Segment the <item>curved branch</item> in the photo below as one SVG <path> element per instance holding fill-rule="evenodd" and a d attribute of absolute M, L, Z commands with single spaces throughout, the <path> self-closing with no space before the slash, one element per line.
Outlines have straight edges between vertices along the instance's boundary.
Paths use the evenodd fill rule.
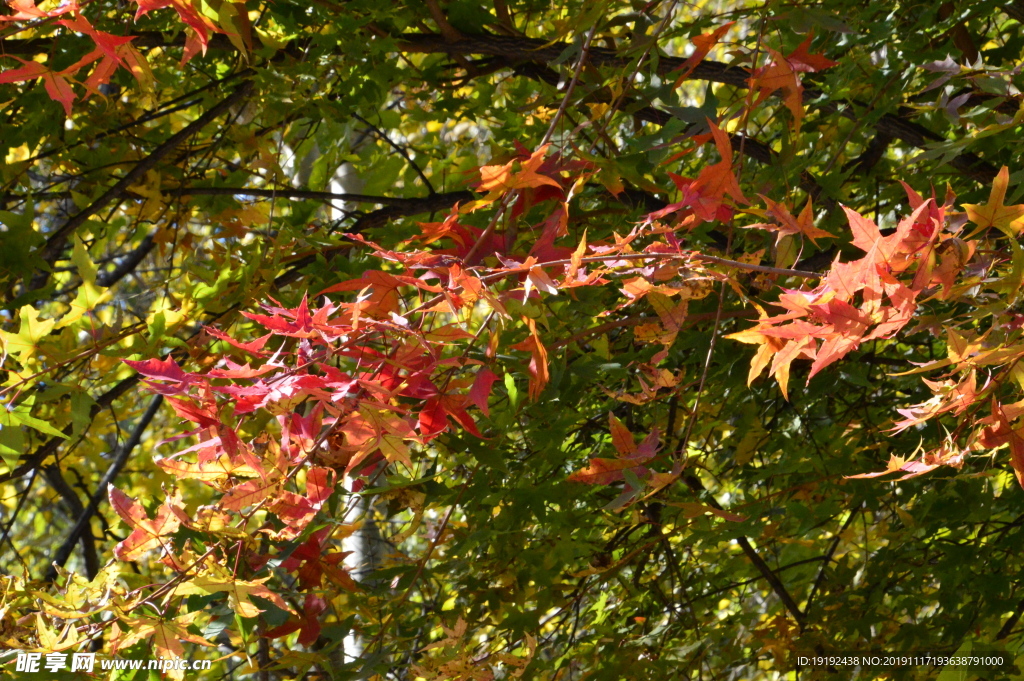
<path fill-rule="evenodd" d="M 765 562 L 751 544 L 746 536 L 741 535 L 735 539 L 751 563 L 769 584 L 774 592 L 782 602 L 786 609 L 802 629 L 806 620 L 806 614 L 801 610 L 780 579 Z M 708 491 L 697 476 L 690 474 L 682 476 L 682 480 L 696 495 L 701 496 Z M 713 495 L 707 493 L 706 498 L 711 506 L 719 510 L 725 510 Z"/>
<path fill-rule="evenodd" d="M 543 40 L 501 35 L 465 35 L 458 42 L 446 42 L 442 35 L 420 33 L 397 36 L 399 49 L 406 52 L 427 53 L 445 53 L 459 56 L 476 54 L 502 57 L 516 62 L 555 63 L 568 45 L 561 42 L 550 43 Z M 930 143 L 946 141 L 943 137 L 907 119 L 911 114 L 910 109 L 902 109 L 896 114 L 885 114 L 874 124 L 877 131 L 917 148 L 926 149 Z M 744 90 L 748 88 L 750 76 L 747 70 L 711 60 L 703 60 L 687 76 L 687 80 L 699 80 L 728 85 Z M 981 182 L 989 182 L 995 177 L 996 169 L 975 155 L 966 152 L 949 161 L 953 167 Z M 599 66 L 625 67 L 630 61 L 611 49 L 594 48 L 589 52 L 590 63 Z M 854 121 L 860 116 L 854 103 L 828 101 L 815 106 L 823 113 L 837 113 Z M 658 61 L 658 74 L 666 75 L 681 68 L 686 60 L 678 57 L 661 56 Z M 804 103 L 812 103 L 825 96 L 822 91 L 812 88 L 805 88 L 803 94 Z"/>

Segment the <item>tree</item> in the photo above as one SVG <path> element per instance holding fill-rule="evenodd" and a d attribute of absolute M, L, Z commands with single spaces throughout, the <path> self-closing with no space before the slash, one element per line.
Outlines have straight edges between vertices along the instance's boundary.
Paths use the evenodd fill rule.
<path fill-rule="evenodd" d="M 209 670 L 168 669 L 171 677 L 346 678 L 774 678 L 801 669 L 798 656 L 839 651 L 994 651 L 1009 661 L 983 678 L 1011 678 L 1024 607 L 1019 552 L 1024 456 L 1021 285 L 1024 275 L 1018 153 L 1022 3 L 950 2 L 927 5 L 621 2 L 235 2 L 41 3 L 17 0 L 0 20 L 0 96 L 4 109 L 0 252 L 3 259 L 2 590 L 0 629 L 7 650 L 210 660 Z M 879 678 L 918 678 L 921 667 L 872 669 Z"/>

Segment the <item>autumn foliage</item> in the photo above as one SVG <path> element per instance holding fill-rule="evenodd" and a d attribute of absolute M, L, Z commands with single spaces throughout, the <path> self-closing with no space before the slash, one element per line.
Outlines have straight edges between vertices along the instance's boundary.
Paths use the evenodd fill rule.
<path fill-rule="evenodd" d="M 866 93 L 851 74 L 887 59 L 860 42 L 877 29 L 818 10 L 707 12 L 658 4 L 568 8 L 569 21 L 531 3 L 429 2 L 416 6 L 137 2 L 116 34 L 118 10 L 93 3 L 36 4 L 9 1 L 0 78 L 16 110 L 43 103 L 67 122 L 8 144 L 0 241 L 21 255 L 5 256 L 4 397 L 0 441 L 10 499 L 4 533 L 20 566 L 0 579 L 0 634 L 10 650 L 213 659 L 216 673 L 288 678 L 665 678 L 676 671 L 769 678 L 795 670 L 800 650 L 1005 648 L 1023 611 L 1011 553 L 1024 477 L 1024 315 L 1017 311 L 1024 274 L 1024 214 L 1009 157 L 984 145 L 1017 125 L 1017 71 L 934 59 L 904 85 L 906 102 L 884 88 Z M 68 517 L 54 538 L 20 516 L 39 476 L 62 501 Z M 957 599 L 966 547 L 978 552 L 989 580 L 969 606 Z M 929 40 L 958 47 L 979 18 L 950 10 Z M 929 132 L 940 114 L 958 121 L 966 105 L 961 143 Z M 75 52 L 45 54 L 39 41 L 74 41 Z M 1024 17 L 1002 9 L 998 25 L 1019 28 Z M 107 109 L 126 117 L 119 127 L 99 128 Z M 355 167 L 364 188 L 337 185 Z M 900 164 L 925 164 L 935 175 L 906 172 Z"/>

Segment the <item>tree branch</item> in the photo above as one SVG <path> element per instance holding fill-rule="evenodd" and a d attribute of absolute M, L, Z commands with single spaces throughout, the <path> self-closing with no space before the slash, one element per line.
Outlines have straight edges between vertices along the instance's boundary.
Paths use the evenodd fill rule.
<path fill-rule="evenodd" d="M 121 446 L 110 465 L 98 484 L 97 489 L 90 499 L 88 506 L 83 509 L 79 503 L 78 520 L 56 553 L 42 580 L 52 582 L 57 576 L 57 567 L 63 567 L 80 537 L 92 536 L 88 526 L 91 519 L 107 495 L 107 489 L 126 464 L 133 450 L 139 443 L 145 430 L 155 416 L 163 400 L 163 395 L 156 395 L 136 425 L 128 440 Z M 45 471 L 49 472 L 52 468 L 48 467 Z"/>
<path fill-rule="evenodd" d="M 43 473 L 52 487 L 60 496 L 67 506 L 71 517 L 81 517 L 85 510 L 77 494 L 67 483 L 58 465 L 49 465 L 42 468 Z M 67 546 L 67 553 L 70 554 L 76 543 L 81 543 L 86 566 L 86 574 L 91 580 L 98 573 L 100 566 L 93 535 L 90 528 L 86 525 L 77 533 Z"/>
<path fill-rule="evenodd" d="M 434 193 L 424 198 L 410 198 L 379 196 L 351 193 L 339 193 L 286 188 L 262 189 L 239 187 L 180 187 L 167 191 L 175 195 L 207 196 L 250 196 L 277 199 L 306 199 L 322 201 L 344 201 L 354 203 L 367 203 L 406 209 L 419 212 L 430 212 L 431 209 L 419 210 L 425 205 L 429 206 L 436 197 L 458 197 L 445 207 L 449 207 L 459 200 L 470 200 L 473 196 L 467 191 L 450 192 L 440 194 Z M 438 198 L 437 201 L 444 205 L 448 198 Z"/>
<path fill-rule="evenodd" d="M 401 51 L 421 53 L 444 53 L 463 56 L 472 54 L 498 56 L 517 62 L 554 63 L 569 45 L 561 42 L 550 43 L 540 39 L 497 35 L 463 35 L 462 40 L 450 44 L 439 34 L 404 34 L 397 37 Z M 910 109 L 902 109 L 896 114 L 885 114 L 874 124 L 877 131 L 917 148 L 926 149 L 929 143 L 945 141 L 943 137 L 907 119 L 911 114 Z M 729 85 L 744 90 L 748 88 L 750 75 L 747 70 L 710 60 L 704 60 L 695 66 L 687 78 Z M 990 182 L 997 170 L 974 154 L 964 153 L 949 161 L 953 167 L 981 182 Z M 613 50 L 596 47 L 589 52 L 590 62 L 597 66 L 625 67 L 629 62 Z M 814 106 L 824 113 L 836 113 L 855 121 L 859 115 L 855 103 L 828 101 Z M 681 68 L 686 63 L 684 58 L 660 56 L 658 62 L 658 74 L 666 75 Z M 825 97 L 823 92 L 813 88 L 804 88 L 803 102 L 810 103 Z"/>
<path fill-rule="evenodd" d="M 0 484 L 20 477 L 32 471 L 50 456 L 55 454 L 66 438 L 52 437 L 32 453 L 25 458 L 22 463 L 13 470 L 6 473 L 0 474 Z M 90 409 L 89 418 L 93 419 L 101 410 L 106 408 L 140 381 L 141 377 L 138 373 L 120 381 L 96 399 L 95 403 Z M 70 436 L 72 432 L 72 425 L 68 424 L 62 431 L 65 435 Z"/>
<path fill-rule="evenodd" d="M 146 157 L 139 162 L 117 182 L 86 208 L 75 215 L 49 236 L 42 250 L 42 258 L 51 265 L 59 256 L 64 247 L 67 237 L 94 215 L 116 200 L 122 199 L 130 186 L 138 182 L 166 156 L 187 139 L 244 99 L 252 92 L 254 85 L 252 81 L 245 81 L 223 100 L 212 107 L 185 128 L 170 137 Z M 33 288 L 42 288 L 49 275 L 45 275 L 40 282 L 33 282 Z"/>
<path fill-rule="evenodd" d="M 853 509 L 841 528 L 834 537 L 825 555 L 808 596 L 804 609 L 804 613 L 809 615 L 813 601 L 824 579 L 828 567 L 841 541 L 843 533 L 848 529 L 857 516 L 856 509 Z"/>
<path fill-rule="evenodd" d="M 1024 613 L 1024 600 L 1021 600 L 1017 605 L 1014 611 L 1006 621 L 996 635 L 995 640 L 998 641 L 1005 639 L 1010 635 Z"/>
<path fill-rule="evenodd" d="M 154 234 L 148 234 L 136 248 L 124 256 L 113 270 L 100 272 L 95 282 L 102 287 L 109 287 L 115 284 L 132 272 L 151 251 L 155 247 Z"/>
<path fill-rule="evenodd" d="M 807 616 L 800 609 L 779 578 L 763 560 L 745 536 L 740 536 L 735 539 L 751 563 L 769 584 L 773 591 L 782 602 L 802 630 Z M 707 490 L 697 476 L 689 474 L 682 476 L 682 479 L 693 492 L 702 497 Z M 725 510 L 713 495 L 709 493 L 705 497 L 710 505 L 719 510 Z"/>

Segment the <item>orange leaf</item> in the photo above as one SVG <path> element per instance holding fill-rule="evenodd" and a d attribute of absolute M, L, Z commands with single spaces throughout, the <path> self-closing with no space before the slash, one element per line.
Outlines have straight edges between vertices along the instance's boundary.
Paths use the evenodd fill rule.
<path fill-rule="evenodd" d="M 809 54 L 807 50 L 813 38 L 812 32 L 797 48 L 786 57 L 794 70 L 802 72 L 815 72 L 827 69 L 837 65 L 837 62 L 830 60 L 819 54 Z"/>
<path fill-rule="evenodd" d="M 533 153 L 527 160 L 520 162 L 520 170 L 513 172 L 513 166 L 521 161 L 514 159 L 503 165 L 484 166 L 480 167 L 481 179 L 478 188 L 483 191 L 503 193 L 509 190 L 547 185 L 561 189 L 561 184 L 555 180 L 545 175 L 539 174 L 537 170 L 543 162 L 543 158 L 549 145 L 545 145 Z"/>
<path fill-rule="evenodd" d="M 690 75 L 699 63 L 703 61 L 711 50 L 735 23 L 736 22 L 728 22 L 709 33 L 698 35 L 690 40 L 694 44 L 695 50 L 677 70 L 682 70 L 683 72 L 677 79 L 673 86 L 674 88 L 678 88 Z"/>
<path fill-rule="evenodd" d="M 803 116 L 803 108 L 802 104 L 803 88 L 793 67 L 787 59 L 777 52 L 769 48 L 768 52 L 772 59 L 771 63 L 755 70 L 752 77 L 749 81 L 751 87 L 756 89 L 760 93 L 757 103 L 761 102 L 776 91 L 781 91 L 784 104 L 791 112 L 794 119 L 796 132 L 799 132 Z"/>
<path fill-rule="evenodd" d="M 151 521 L 142 505 L 111 485 L 108 485 L 108 496 L 113 508 L 127 525 L 132 528 L 131 534 L 116 546 L 114 553 L 119 560 L 126 561 L 135 560 L 147 551 L 163 546 L 165 538 L 177 531 L 182 521 L 173 506 L 176 500 L 169 497 L 158 510 L 154 518 Z"/>

